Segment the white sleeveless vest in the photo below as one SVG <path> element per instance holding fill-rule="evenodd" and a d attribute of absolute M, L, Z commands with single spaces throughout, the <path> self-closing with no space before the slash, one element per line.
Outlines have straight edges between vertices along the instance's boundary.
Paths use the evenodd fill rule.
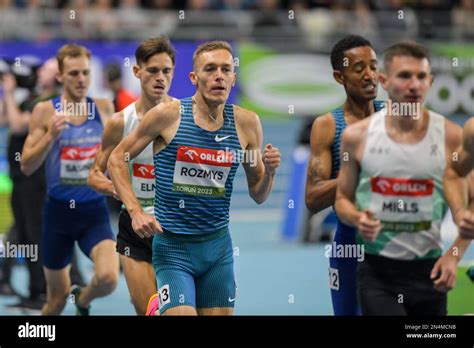
<path fill-rule="evenodd" d="M 146 214 L 154 215 L 155 180 L 154 171 L 153 148 L 153 142 L 151 142 L 140 154 L 129 162 L 129 169 L 133 190 Z M 137 115 L 135 103 L 133 103 L 124 108 L 124 122 L 123 137 L 125 137 L 131 132 L 138 127 L 140 121 Z"/>
<path fill-rule="evenodd" d="M 359 210 L 369 209 L 382 223 L 382 230 L 374 242 L 363 241 L 366 253 L 402 260 L 426 259 L 439 257 L 442 252 L 442 244 L 440 232 L 440 226 L 447 209 L 443 189 L 443 178 L 446 160 L 445 153 L 445 121 L 443 116 L 429 110 L 429 125 L 424 138 L 416 144 L 398 144 L 387 135 L 385 124 L 386 113 L 385 108 L 371 116 L 361 166 L 359 182 L 356 192 L 356 202 Z"/>

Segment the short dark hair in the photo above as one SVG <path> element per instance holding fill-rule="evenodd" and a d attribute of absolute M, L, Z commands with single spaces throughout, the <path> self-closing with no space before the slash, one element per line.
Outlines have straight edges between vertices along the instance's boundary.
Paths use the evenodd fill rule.
<path fill-rule="evenodd" d="M 343 61 L 345 56 L 345 52 L 353 48 L 367 46 L 372 48 L 371 42 L 361 36 L 355 35 L 348 35 L 336 43 L 332 49 L 330 59 L 331 59 L 331 63 L 333 70 L 337 70 L 342 71 L 344 68 Z"/>
<path fill-rule="evenodd" d="M 175 50 L 168 38 L 164 36 L 159 36 L 161 37 L 147 39 L 142 41 L 135 51 L 135 55 L 136 61 L 138 65 L 145 63 L 154 55 L 157 54 L 164 53 L 168 54 L 172 61 L 173 65 L 175 65 Z"/>
<path fill-rule="evenodd" d="M 421 60 L 422 59 L 426 58 L 431 65 L 431 61 L 429 51 L 425 47 L 418 43 L 413 41 L 403 41 L 405 42 L 398 43 L 388 48 L 384 51 L 384 70 L 386 71 L 393 58 L 397 56 L 407 56 L 417 58 Z"/>

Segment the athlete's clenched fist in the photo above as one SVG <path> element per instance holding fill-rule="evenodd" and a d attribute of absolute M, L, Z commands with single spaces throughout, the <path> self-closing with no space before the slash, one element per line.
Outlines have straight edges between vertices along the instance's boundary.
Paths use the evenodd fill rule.
<path fill-rule="evenodd" d="M 279 166 L 281 161 L 281 157 L 280 152 L 278 148 L 272 146 L 272 144 L 266 144 L 263 157 L 263 161 L 266 169 L 266 173 L 270 174 L 274 174 L 276 170 Z"/>

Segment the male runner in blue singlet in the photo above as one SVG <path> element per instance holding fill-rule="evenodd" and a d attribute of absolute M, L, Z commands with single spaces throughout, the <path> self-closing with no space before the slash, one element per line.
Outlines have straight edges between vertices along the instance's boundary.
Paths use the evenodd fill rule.
<path fill-rule="evenodd" d="M 338 83 L 344 86 L 347 98 L 343 105 L 319 117 L 314 121 L 311 133 L 311 155 L 307 173 L 306 192 L 306 206 L 313 212 L 319 212 L 333 205 L 335 200 L 337 178 L 340 165 L 340 141 L 342 133 L 346 126 L 365 118 L 369 116 L 383 107 L 383 102 L 375 101 L 378 87 L 378 71 L 376 55 L 369 42 L 361 36 L 349 35 L 338 42 L 333 48 L 331 54 L 331 62 L 333 69 L 333 76 Z M 344 257 L 330 257 L 330 266 L 329 271 L 332 302 L 335 315 L 360 315 L 360 310 L 357 303 L 356 280 L 357 258 L 344 255 Z M 344 224 L 338 219 L 337 228 L 334 239 L 335 245 L 355 245 L 355 229 Z"/>
<path fill-rule="evenodd" d="M 115 252 L 115 240 L 110 228 L 108 210 L 104 196 L 88 188 L 86 184 L 88 173 L 101 142 L 103 125 L 113 112 L 113 107 L 110 101 L 99 99 L 94 100 L 86 96 L 90 81 L 90 53 L 85 47 L 69 44 L 62 47 L 58 52 L 57 58 L 60 72 L 58 78 L 63 85 L 64 91 L 62 95 L 54 99 L 37 104 L 33 112 L 28 135 L 23 150 L 21 161 L 21 169 L 27 175 L 32 174 L 46 159 L 47 190 L 48 194 L 44 214 L 41 246 L 47 286 L 47 301 L 42 310 L 44 315 L 59 315 L 65 306 L 71 285 L 69 270 L 75 241 L 77 241 L 81 250 L 95 263 L 95 273 L 89 285 L 83 288 L 73 287 L 72 292 L 78 315 L 88 315 L 91 300 L 110 294 L 116 287 L 118 279 L 118 258 Z"/>
<path fill-rule="evenodd" d="M 243 163 L 247 178 L 250 196 L 259 204 L 266 200 L 271 190 L 275 172 L 280 162 L 280 152 L 270 144 L 266 145 L 264 155 L 261 154 L 262 132 L 260 121 L 255 113 L 226 102 L 235 79 L 232 51 L 228 42 L 216 41 L 200 45 L 193 55 L 193 70 L 190 74 L 191 81 L 198 89 L 193 97 L 167 103 L 161 103 L 147 113 L 138 127 L 117 146 L 110 156 L 108 167 L 113 182 L 132 219 L 132 226 L 138 235 L 145 237 L 155 234 L 153 242 L 153 261 L 159 285 L 160 314 L 171 315 L 229 315 L 233 313 L 236 291 L 233 266 L 233 249 L 228 227 L 229 221 L 229 208 L 234 176 L 241 156 L 245 152 Z M 132 189 L 125 159 L 136 156 L 153 141 L 156 179 L 155 218 L 144 213 Z"/>

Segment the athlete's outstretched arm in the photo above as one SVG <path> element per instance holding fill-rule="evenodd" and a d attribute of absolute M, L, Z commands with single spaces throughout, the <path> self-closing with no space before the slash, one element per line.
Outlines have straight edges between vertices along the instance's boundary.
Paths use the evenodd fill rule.
<path fill-rule="evenodd" d="M 87 183 L 89 187 L 103 194 L 117 196 L 117 193 L 113 185 L 112 181 L 105 176 L 105 172 L 107 169 L 107 162 L 112 152 L 122 139 L 124 125 L 122 113 L 115 113 L 106 124 L 104 128 L 101 147 L 96 155 L 94 162 L 90 170 Z"/>
<path fill-rule="evenodd" d="M 355 150 L 359 142 L 359 139 L 351 127 L 348 127 L 343 133 L 341 143 L 341 153 L 347 152 L 348 161 L 341 161 L 339 175 L 337 181 L 337 189 L 335 203 L 335 208 L 338 216 L 345 224 L 356 227 L 362 214 L 356 207 L 355 200 L 355 194 L 359 178 L 360 167 L 355 155 Z"/>
<path fill-rule="evenodd" d="M 35 172 L 41 165 L 46 158 L 52 144 L 66 126 L 66 117 L 62 115 L 50 114 L 51 113 L 55 113 L 49 105 L 51 101 L 45 101 L 37 104 L 34 109 L 31 117 L 28 136 L 23 147 L 20 164 L 22 172 L 28 176 Z M 49 118 L 49 125 L 47 121 Z"/>
<path fill-rule="evenodd" d="M 337 179 L 330 179 L 332 167 L 332 158 L 331 147 L 334 141 L 334 134 L 328 130 L 333 128 L 331 116 L 327 114 L 317 118 L 313 123 L 311 131 L 310 141 L 311 145 L 311 153 L 307 173 L 305 197 L 306 206 L 312 212 L 316 213 L 334 204 L 336 195 L 337 183 Z"/>
<path fill-rule="evenodd" d="M 179 105 L 176 103 L 166 103 L 158 105 L 147 112 L 141 121 L 138 127 L 133 131 L 118 144 L 112 152 L 107 165 L 113 184 L 132 219 L 132 226 L 135 232 L 141 237 L 146 237 L 158 232 L 162 232 L 161 228 L 155 218 L 145 213 L 140 205 L 131 185 L 127 162 L 134 158 L 145 149 L 147 145 L 162 136 L 164 130 L 171 127 L 176 118 L 172 116 L 176 114 L 179 115 Z"/>
<path fill-rule="evenodd" d="M 335 207 L 338 217 L 346 224 L 352 226 L 357 227 L 362 237 L 367 240 L 375 240 L 381 228 L 381 224 L 379 220 L 373 219 L 372 215 L 369 211 L 360 212 L 357 208 L 355 202 L 355 195 L 357 186 L 359 181 L 360 165 L 356 157 L 356 151 L 362 142 L 361 127 L 360 123 L 347 127 L 342 136 L 341 147 L 341 154 L 346 154 L 347 161 L 341 161 L 341 166 L 337 182 L 337 189 Z"/>
<path fill-rule="evenodd" d="M 252 159 L 250 164 L 248 160 L 244 160 L 243 166 L 245 171 L 250 195 L 255 202 L 259 204 L 263 203 L 268 197 L 271 191 L 275 174 L 280 162 L 280 153 L 278 149 L 270 144 L 266 144 L 264 152 L 263 159 L 262 158 L 261 150 L 263 135 L 260 121 L 257 115 L 246 111 L 248 120 L 245 124 L 244 131 L 248 140 L 248 144 L 246 150 L 246 159 Z"/>
<path fill-rule="evenodd" d="M 470 186 L 465 178 L 472 169 L 474 164 L 474 118 L 471 118 L 465 125 L 462 136 L 462 146 L 458 146 L 459 142 L 453 144 L 447 155 L 447 163 L 444 178 L 444 190 L 446 198 L 456 224 L 459 228 L 461 235 L 470 238 L 474 238 L 474 214 L 472 209 L 467 209 L 469 192 Z M 450 148 L 449 140 L 447 138 L 447 148 Z M 455 136 L 450 138 L 455 140 Z"/>

